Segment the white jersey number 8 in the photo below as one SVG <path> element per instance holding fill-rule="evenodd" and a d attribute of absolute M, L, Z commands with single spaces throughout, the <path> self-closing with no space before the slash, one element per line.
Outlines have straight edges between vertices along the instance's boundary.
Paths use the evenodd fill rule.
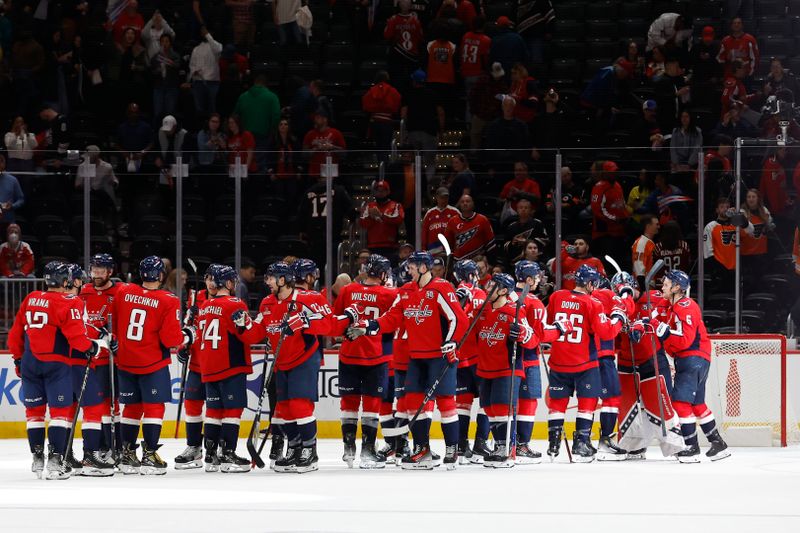
<path fill-rule="evenodd" d="M 133 309 L 130 316 L 130 319 L 126 333 L 126 338 L 133 341 L 141 341 L 143 338 L 143 328 L 146 318 L 146 311 L 142 309 Z"/>

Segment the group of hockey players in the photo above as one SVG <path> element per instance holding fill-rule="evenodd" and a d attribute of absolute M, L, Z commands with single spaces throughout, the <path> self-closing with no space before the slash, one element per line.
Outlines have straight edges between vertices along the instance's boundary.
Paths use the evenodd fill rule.
<path fill-rule="evenodd" d="M 706 455 L 714 461 L 730 455 L 703 397 L 710 364 L 710 344 L 698 305 L 689 296 L 689 276 L 678 269 L 665 272 L 661 290 L 638 286 L 631 275 L 620 271 L 609 281 L 587 264 L 576 270 L 574 289 L 553 292 L 546 306 L 534 294 L 542 276 L 538 263 L 523 260 L 515 265 L 514 274 L 497 273 L 481 288 L 476 264 L 466 259 L 451 266 L 455 285 L 432 274 L 434 258 L 426 251 L 412 252 L 393 277 L 390 260 L 373 253 L 365 265 L 366 278 L 343 287 L 331 308 L 325 296 L 313 289 L 320 272 L 309 259 L 272 263 L 264 277 L 270 293 L 261 303 L 255 319 L 235 293 L 238 275 L 231 266 L 212 264 L 204 274 L 205 290 L 191 291 L 183 317 L 178 297 L 162 288 L 166 268 L 157 256 L 146 257 L 138 266 L 142 285 L 112 282 L 114 259 L 105 253 L 93 256 L 88 277 L 79 266 L 54 261 L 45 266 L 46 291 L 31 292 L 21 305 L 8 340 L 21 381 L 34 474 L 49 479 L 65 479 L 72 475 L 165 474 L 168 464 L 157 453 L 166 403 L 172 401 L 169 366 L 173 353 L 182 365 L 187 449 L 173 460 L 176 469 L 204 468 L 208 472 L 247 472 L 256 461 L 236 455 L 241 417 L 247 402 L 247 376 L 252 373 L 250 345 L 265 342 L 274 362 L 265 365 L 261 384 L 269 399 L 270 423 L 254 439 L 270 442 L 269 465 L 276 472 L 303 473 L 318 470 L 316 408 L 323 336 L 343 337 L 339 353 L 339 385 L 344 463 L 353 468 L 357 457 L 357 429 L 361 421 L 360 468 L 371 469 L 393 464 L 408 469 L 456 468 L 457 463 L 499 468 L 541 462 L 542 455 L 530 445 L 538 403 L 542 396 L 542 371 L 547 376 L 548 454 L 553 461 L 564 444 L 572 462 L 643 459 L 648 444 L 656 437 L 664 455 L 674 455 L 680 462 L 699 462 L 698 423 L 711 445 Z M 443 459 L 431 449 L 429 436 L 436 406 L 446 447 Z M 73 425 L 82 409 L 83 460 L 72 455 Z M 577 408 L 571 446 L 564 432 L 566 411 Z M 475 398 L 479 402 L 473 446 L 467 440 Z M 596 449 L 591 443 L 591 429 L 599 406 L 600 439 Z M 45 459 L 45 419 L 49 408 L 48 455 Z M 386 442 L 380 451 L 377 441 L 379 426 Z M 247 447 L 252 457 L 257 443 L 250 439 Z M 542 345 L 550 345 L 549 358 L 543 357 Z M 140 429 L 142 452 L 137 453 Z"/>

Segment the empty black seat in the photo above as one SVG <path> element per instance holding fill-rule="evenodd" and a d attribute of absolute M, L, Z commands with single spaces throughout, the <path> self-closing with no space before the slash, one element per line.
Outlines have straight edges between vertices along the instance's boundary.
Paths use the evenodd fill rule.
<path fill-rule="evenodd" d="M 617 22 L 612 20 L 587 20 L 585 25 L 584 32 L 586 39 L 608 39 L 612 40 L 617 38 L 618 32 Z"/>
<path fill-rule="evenodd" d="M 212 260 L 218 261 L 222 261 L 224 258 L 234 254 L 234 243 L 231 238 L 221 235 L 210 235 L 203 243 L 203 252 L 207 254 Z"/>
<path fill-rule="evenodd" d="M 33 225 L 33 232 L 42 240 L 46 240 L 48 237 L 56 235 L 66 235 L 67 226 L 64 220 L 61 216 L 49 215 L 42 215 L 35 218 Z"/>
<path fill-rule="evenodd" d="M 70 236 L 62 235 L 51 235 L 45 239 L 44 254 L 48 256 L 58 256 L 67 258 L 71 261 L 75 261 L 78 256 L 79 248 L 75 239 Z"/>
<path fill-rule="evenodd" d="M 136 218 L 148 215 L 162 215 L 164 211 L 164 207 L 162 199 L 156 195 L 143 195 L 136 198 L 134 202 L 134 210 Z"/>
<path fill-rule="evenodd" d="M 182 205 L 182 213 L 184 217 L 193 216 L 205 217 L 207 215 L 206 210 L 206 204 L 204 199 L 200 196 L 184 195 Z"/>
<path fill-rule="evenodd" d="M 130 256 L 133 261 L 137 263 L 146 257 L 152 255 L 160 255 L 162 252 L 162 246 L 163 242 L 161 237 L 156 235 L 143 235 L 135 238 L 131 246 L 130 252 Z"/>
<path fill-rule="evenodd" d="M 288 235 L 279 237 L 275 242 L 272 250 L 282 256 L 291 255 L 298 257 L 302 257 L 308 255 L 308 245 L 302 240 L 295 236 Z"/>
<path fill-rule="evenodd" d="M 726 311 L 718 310 L 704 310 L 703 315 L 703 319 L 709 331 L 718 329 L 729 325 L 728 314 Z"/>
<path fill-rule="evenodd" d="M 618 16 L 619 2 L 612 0 L 601 0 L 599 1 L 587 2 L 585 9 L 585 17 L 588 19 L 613 19 Z"/>
<path fill-rule="evenodd" d="M 70 226 L 70 235 L 78 241 L 82 241 L 84 233 L 84 216 L 76 216 L 71 219 Z M 104 236 L 106 231 L 105 224 L 101 218 L 90 216 L 89 222 L 90 224 L 89 232 L 90 236 Z"/>
<path fill-rule="evenodd" d="M 269 253 L 269 241 L 266 237 L 259 235 L 244 235 L 242 241 L 242 246 L 241 253 L 257 264 L 261 262 Z"/>
<path fill-rule="evenodd" d="M 732 294 L 726 293 L 710 294 L 706 299 L 705 308 L 726 311 L 733 311 L 735 308 L 735 296 Z"/>
<path fill-rule="evenodd" d="M 184 234 L 193 236 L 199 239 L 205 237 L 206 233 L 206 220 L 204 217 L 195 215 L 183 215 L 183 230 Z"/>
<path fill-rule="evenodd" d="M 138 234 L 145 235 L 158 235 L 166 232 L 168 228 L 167 225 L 168 223 L 167 218 L 159 215 L 147 215 L 137 219 L 135 222 L 135 227 Z"/>

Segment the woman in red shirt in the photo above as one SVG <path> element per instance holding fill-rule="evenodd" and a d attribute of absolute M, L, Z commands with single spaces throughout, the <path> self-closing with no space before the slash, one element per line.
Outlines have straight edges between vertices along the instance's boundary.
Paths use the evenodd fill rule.
<path fill-rule="evenodd" d="M 257 167 L 254 155 L 255 143 L 253 135 L 248 131 L 243 130 L 240 117 L 236 115 L 231 115 L 228 119 L 228 135 L 227 142 L 229 165 L 235 165 L 237 156 L 240 157 L 241 164 L 246 165 L 248 173 L 256 171 Z"/>

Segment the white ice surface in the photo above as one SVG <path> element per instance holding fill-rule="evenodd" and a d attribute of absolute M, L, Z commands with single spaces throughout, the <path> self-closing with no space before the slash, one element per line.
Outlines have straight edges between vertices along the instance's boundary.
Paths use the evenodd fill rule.
<path fill-rule="evenodd" d="M 0 532 L 111 532 L 180 531 L 226 533 L 271 531 L 458 532 L 477 531 L 495 533 L 503 531 L 549 533 L 636 531 L 640 532 L 707 533 L 754 532 L 759 533 L 800 532 L 800 448 L 734 448 L 733 456 L 719 462 L 683 465 L 661 459 L 658 448 L 650 448 L 650 458 L 645 462 L 567 464 L 564 450 L 556 462 L 495 471 L 478 466 L 459 467 L 457 471 L 409 472 L 390 467 L 382 471 L 348 470 L 340 460 L 341 442 L 330 440 L 320 442 L 320 471 L 303 475 L 256 471 L 246 474 L 207 474 L 199 470 L 178 472 L 172 469 L 172 458 L 183 450 L 183 443 L 167 438 L 160 452 L 171 468 L 163 477 L 121 476 L 103 479 L 78 477 L 63 481 L 36 480 L 30 470 L 30 457 L 24 440 L 0 440 Z M 434 448 L 443 453 L 443 443 L 434 442 Z M 540 441 L 534 447 L 544 452 L 545 443 Z M 239 453 L 246 455 L 242 442 Z"/>

